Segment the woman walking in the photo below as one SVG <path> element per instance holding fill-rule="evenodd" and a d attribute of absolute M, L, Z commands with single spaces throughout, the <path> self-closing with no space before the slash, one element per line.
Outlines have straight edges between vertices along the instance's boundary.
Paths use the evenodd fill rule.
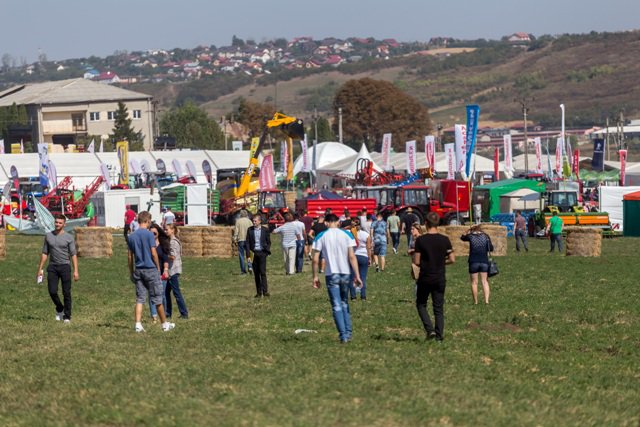
<path fill-rule="evenodd" d="M 489 262 L 489 253 L 494 250 L 490 237 L 482 231 L 481 225 L 474 225 L 465 234 L 461 236 L 461 240 L 469 242 L 470 246 L 469 253 L 469 270 L 471 282 L 471 287 L 474 306 L 478 304 L 478 276 L 480 276 L 483 288 L 485 304 L 489 304 L 490 294 L 490 289 L 488 280 Z"/>
<path fill-rule="evenodd" d="M 356 246 L 355 253 L 357 261 L 359 273 L 362 284 L 360 291 L 360 297 L 364 302 L 366 299 L 366 280 L 372 254 L 372 240 L 370 235 L 367 231 L 363 230 L 359 219 L 354 219 Z M 354 300 L 356 299 L 355 287 L 352 280 L 350 288 L 352 288 L 351 299 Z"/>
<path fill-rule="evenodd" d="M 149 228 L 155 238 L 156 250 L 158 256 L 158 260 L 161 268 L 160 274 L 164 289 L 166 290 L 167 285 L 167 281 L 169 277 L 169 265 L 170 243 L 169 237 L 157 223 L 153 223 Z M 150 313 L 153 323 L 157 323 L 159 321 L 156 306 L 152 303 L 150 298 L 149 300 Z M 166 303 L 163 298 L 163 303 L 166 312 Z"/>
<path fill-rule="evenodd" d="M 385 259 L 387 248 L 387 224 L 383 219 L 382 214 L 378 212 L 376 216 L 376 220 L 371 225 L 371 231 L 373 238 L 374 249 L 373 256 L 376 272 L 385 270 Z"/>
<path fill-rule="evenodd" d="M 169 274 L 168 285 L 165 292 L 166 303 L 165 304 L 165 310 L 167 318 L 171 318 L 172 309 L 171 292 L 173 292 L 180 314 L 180 318 L 185 319 L 189 317 L 187 306 L 181 291 L 179 283 L 179 279 L 182 272 L 182 262 L 181 258 L 182 252 L 178 229 L 175 223 L 166 224 L 166 233 L 170 239 L 170 244 L 171 252 L 169 256 Z"/>

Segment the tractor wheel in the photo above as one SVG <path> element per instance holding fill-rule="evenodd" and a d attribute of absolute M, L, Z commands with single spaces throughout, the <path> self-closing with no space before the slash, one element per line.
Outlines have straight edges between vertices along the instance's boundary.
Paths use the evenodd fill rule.
<path fill-rule="evenodd" d="M 462 225 L 462 221 L 460 219 L 460 222 L 456 216 L 457 215 L 449 215 L 445 220 L 446 225 L 456 226 L 461 225 Z"/>

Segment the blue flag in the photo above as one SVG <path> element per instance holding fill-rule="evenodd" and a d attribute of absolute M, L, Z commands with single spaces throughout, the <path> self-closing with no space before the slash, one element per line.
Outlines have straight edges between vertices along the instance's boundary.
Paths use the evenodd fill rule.
<path fill-rule="evenodd" d="M 477 131 L 478 122 L 478 118 L 480 113 L 480 107 L 477 105 L 466 105 L 467 114 L 466 135 L 466 165 L 465 170 L 466 176 L 470 177 L 471 158 L 475 148 Z"/>
<path fill-rule="evenodd" d="M 594 140 L 594 144 L 592 160 L 592 170 L 603 170 L 604 152 L 604 148 L 605 140 L 600 138 Z"/>

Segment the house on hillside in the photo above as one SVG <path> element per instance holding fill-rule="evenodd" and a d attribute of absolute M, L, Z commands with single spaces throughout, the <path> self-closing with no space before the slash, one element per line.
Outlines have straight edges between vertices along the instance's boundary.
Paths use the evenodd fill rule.
<path fill-rule="evenodd" d="M 93 80 L 97 78 L 100 74 L 100 72 L 95 69 L 89 69 L 84 73 L 83 77 L 84 79 Z"/>
<path fill-rule="evenodd" d="M 48 82 L 20 85 L 0 92 L 0 107 L 7 107 L 14 104 L 26 106 L 31 137 L 34 147 L 37 142 L 41 142 L 64 145 L 76 144 L 78 138 L 90 135 L 99 135 L 106 140 L 113 129 L 118 102 L 122 102 L 127 106 L 134 130 L 142 132 L 144 147 L 150 149 L 154 136 L 152 96 L 80 78 Z"/>
<path fill-rule="evenodd" d="M 531 38 L 529 34 L 522 32 L 517 32 L 508 37 L 508 42 L 512 44 L 527 44 L 531 42 Z"/>
<path fill-rule="evenodd" d="M 111 71 L 107 71 L 107 72 L 100 73 L 94 80 L 100 83 L 111 84 L 120 82 L 120 78 L 119 77 L 116 73 Z"/>

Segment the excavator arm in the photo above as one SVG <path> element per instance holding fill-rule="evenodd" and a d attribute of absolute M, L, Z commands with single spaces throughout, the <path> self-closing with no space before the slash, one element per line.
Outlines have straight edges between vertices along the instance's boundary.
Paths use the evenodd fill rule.
<path fill-rule="evenodd" d="M 258 146 L 250 159 L 249 164 L 245 172 L 237 191 L 236 196 L 241 197 L 245 195 L 249 187 L 250 182 L 255 170 L 258 166 L 258 158 L 270 129 L 279 128 L 287 137 L 287 142 L 290 154 L 292 149 L 292 142 L 293 138 L 304 139 L 304 126 L 302 120 L 294 117 L 289 116 L 276 112 L 273 119 L 267 121 L 260 138 Z M 290 173 L 288 175 L 292 174 L 293 165 L 289 162 Z"/>

